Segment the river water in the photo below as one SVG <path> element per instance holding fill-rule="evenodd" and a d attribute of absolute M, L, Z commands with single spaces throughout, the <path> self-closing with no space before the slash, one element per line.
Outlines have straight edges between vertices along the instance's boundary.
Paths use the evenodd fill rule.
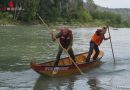
<path fill-rule="evenodd" d="M 45 62 L 50 60 L 54 60 L 57 52 L 58 45 L 55 43 L 51 41 L 51 38 L 48 31 L 41 26 L 0 26 L 0 90 L 130 90 L 130 46 L 130 38 L 129 34 L 130 32 L 130 28 L 119 28 L 118 30 L 114 30 L 110 28 L 111 35 L 114 51 L 116 62 L 116 64 L 113 63 L 113 59 L 111 51 L 110 42 L 109 40 L 103 42 L 101 46 L 100 45 L 100 49 L 104 51 L 104 56 L 102 59 L 103 64 L 102 65 L 84 73 L 85 73 L 85 76 L 80 74 L 63 77 L 52 78 L 44 76 L 41 76 L 32 70 L 29 65 L 31 61 L 41 62 Z M 75 54 L 79 54 L 79 53 L 88 51 L 89 46 L 89 42 L 91 35 L 95 32 L 96 28 L 72 28 L 74 37 L 73 47 L 74 51 Z M 108 37 L 108 31 L 105 36 Z M 63 53 L 62 57 L 66 56 Z"/>

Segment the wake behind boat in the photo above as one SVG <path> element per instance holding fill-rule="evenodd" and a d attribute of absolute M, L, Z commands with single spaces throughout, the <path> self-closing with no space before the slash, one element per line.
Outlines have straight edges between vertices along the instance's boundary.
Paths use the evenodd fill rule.
<path fill-rule="evenodd" d="M 53 69 L 53 68 L 55 61 L 51 61 L 43 63 L 37 63 L 31 62 L 30 65 L 33 70 L 42 75 L 46 75 L 51 77 L 56 76 L 65 76 L 77 73 L 79 73 L 79 71 L 75 65 L 71 63 L 73 62 L 68 58 L 70 57 L 68 57 L 60 59 L 59 64 L 58 66 L 54 68 L 54 70 Z M 83 71 L 88 70 L 100 64 L 102 62 L 100 61 L 104 54 L 103 51 L 100 51 L 100 52 L 98 56 L 98 60 L 95 61 L 85 62 L 86 57 L 88 53 L 86 52 L 87 53 L 83 53 L 76 55 L 75 54 L 76 62 L 77 66 Z M 52 71 L 56 71 L 56 73 L 52 73 L 54 72 Z M 93 52 L 93 54 L 92 57 L 94 54 Z"/>

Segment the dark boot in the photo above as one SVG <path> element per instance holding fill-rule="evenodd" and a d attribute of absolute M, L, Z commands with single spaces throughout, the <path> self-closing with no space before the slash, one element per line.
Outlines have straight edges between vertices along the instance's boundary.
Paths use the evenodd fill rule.
<path fill-rule="evenodd" d="M 69 54 L 72 60 L 76 63 L 75 57 L 73 51 L 71 47 L 68 51 Z M 72 64 L 74 65 L 73 61 Z"/>
<path fill-rule="evenodd" d="M 86 59 L 86 62 L 90 62 L 90 58 L 92 54 L 93 53 L 88 53 L 88 55 Z"/>

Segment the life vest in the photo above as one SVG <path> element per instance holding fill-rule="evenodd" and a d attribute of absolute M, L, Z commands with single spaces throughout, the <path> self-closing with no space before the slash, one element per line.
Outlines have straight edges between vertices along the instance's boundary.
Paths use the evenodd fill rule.
<path fill-rule="evenodd" d="M 72 36 L 72 31 L 70 30 L 68 30 L 68 32 L 66 36 L 63 34 L 63 30 L 60 31 L 61 35 L 59 39 L 61 44 L 63 47 L 64 48 L 66 48 L 67 49 L 71 42 Z"/>
<path fill-rule="evenodd" d="M 94 34 L 91 39 L 91 42 L 92 40 L 95 44 L 99 46 L 102 42 L 104 38 L 104 34 L 101 34 L 101 30 L 99 28 Z"/>

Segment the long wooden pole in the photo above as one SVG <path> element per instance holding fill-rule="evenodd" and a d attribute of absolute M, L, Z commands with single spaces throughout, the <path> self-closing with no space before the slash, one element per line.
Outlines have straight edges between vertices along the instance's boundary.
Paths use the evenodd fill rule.
<path fill-rule="evenodd" d="M 65 51 L 65 52 L 69 58 L 74 64 L 79 71 L 80 73 L 84 75 L 84 74 L 78 66 L 70 56 L 66 50 Z M 50 30 L 49 27 L 38 14 L 37 14 L 39 18 L 42 22 L 47 28 L 49 30 Z M 54 37 L 56 41 L 60 46 L 63 50 L 64 50 L 64 49 L 60 42 L 59 43 L 59 39 L 58 41 L 57 39 L 54 35 Z"/>
<path fill-rule="evenodd" d="M 109 26 L 106 27 L 108 27 L 108 31 L 110 39 L 111 48 L 113 57 L 114 63 L 115 65 L 115 57 L 113 47 L 112 43 L 111 36 L 109 28 Z"/>

